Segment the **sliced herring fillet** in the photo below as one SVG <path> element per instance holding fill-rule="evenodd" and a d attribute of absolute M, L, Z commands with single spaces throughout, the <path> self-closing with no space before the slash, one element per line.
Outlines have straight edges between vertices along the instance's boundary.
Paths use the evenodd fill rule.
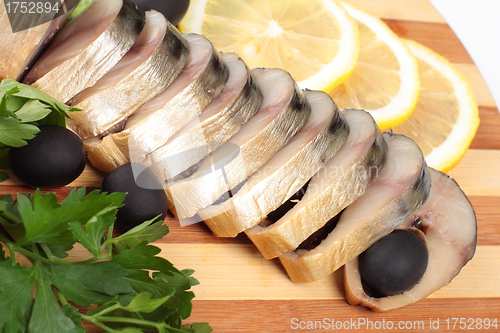
<path fill-rule="evenodd" d="M 205 108 L 223 89 L 229 77 L 229 70 L 220 55 L 214 48 L 209 40 L 199 34 L 183 34 L 189 45 L 189 54 L 182 70 L 172 83 L 160 93 L 143 104 L 126 120 L 123 129 L 107 135 L 102 138 L 93 139 L 85 142 L 90 162 L 96 167 L 104 171 L 109 171 L 121 165 L 131 161 L 144 163 L 147 154 L 166 143 L 168 139 L 184 125 Z"/>
<path fill-rule="evenodd" d="M 382 170 L 361 196 L 344 210 L 335 227 L 322 241 L 319 245 L 310 250 L 306 249 L 299 249 L 287 252 L 279 257 L 289 276 L 294 282 L 309 282 L 320 279 L 330 274 L 361 253 L 377 240 L 396 229 L 427 200 L 430 188 L 430 180 L 428 168 L 419 147 L 410 139 L 404 136 L 390 133 L 384 133 L 384 138 L 388 147 L 387 160 Z"/>
<path fill-rule="evenodd" d="M 406 219 L 400 228 L 417 228 L 423 232 L 428 251 L 428 263 L 426 271 L 419 282 L 409 290 L 399 295 L 377 298 L 367 296 L 363 289 L 359 274 L 357 257 L 346 264 L 344 272 L 344 281 L 347 301 L 352 305 L 359 304 L 366 306 L 375 311 L 386 311 L 401 307 L 415 302 L 426 297 L 449 283 L 460 271 L 463 266 L 473 257 L 475 251 L 477 239 L 477 222 L 474 210 L 469 200 L 455 181 L 445 174 L 430 168 L 431 186 L 429 198 L 419 210 Z"/>
<path fill-rule="evenodd" d="M 117 0 L 97 0 L 80 15 L 63 27 L 46 50 L 27 75 L 23 81 L 65 103 L 81 91 L 93 85 L 113 67 L 126 53 L 132 46 L 142 30 L 145 23 L 144 14 L 127 1 Z"/>
<path fill-rule="evenodd" d="M 261 106 L 255 115 L 229 140 L 202 161 L 198 169 L 189 177 L 167 185 L 166 192 L 169 199 L 169 209 L 181 219 L 192 217 L 200 210 L 215 202 L 221 196 L 232 189 L 246 179 L 257 170 L 289 141 L 304 125 L 309 117 L 311 108 L 303 93 L 289 73 L 280 69 L 253 69 L 257 84 L 264 95 Z"/>
<path fill-rule="evenodd" d="M 19 11 L 12 15 L 10 20 L 4 1 L 0 1 L 0 81 L 6 78 L 10 78 L 20 81 L 39 55 L 52 39 L 72 11 L 63 12 L 67 6 L 74 8 L 74 0 L 72 1 L 64 1 L 63 4 L 59 4 L 59 12 L 45 12 L 41 15 L 25 15 Z M 30 27 L 20 31 L 14 32 L 12 27 Z"/>
<path fill-rule="evenodd" d="M 341 147 L 348 136 L 349 128 L 346 121 L 329 95 L 319 91 L 306 91 L 305 95 L 311 106 L 311 114 L 305 126 L 279 151 L 255 173 L 250 177 L 242 188 L 222 203 L 211 205 L 197 213 L 218 237 L 234 237 L 239 233 L 259 223 L 271 212 L 275 210 L 286 201 L 295 193 L 322 167 L 334 156 Z"/>
<path fill-rule="evenodd" d="M 97 81 L 98 86 L 93 94 L 79 103 L 71 105 L 83 110 L 73 116 L 74 120 L 68 121 L 68 125 L 81 137 L 85 139 L 118 130 L 122 127 L 127 118 L 143 104 L 161 92 L 172 83 L 181 71 L 188 57 L 188 46 L 187 42 L 173 25 L 166 21 L 166 28 L 161 35 L 146 33 L 152 39 L 139 40 L 130 50 L 133 54 L 133 61 L 129 63 L 128 59 L 124 59 L 124 64 L 120 61 L 117 65 L 119 69 L 110 73 L 102 78 L 105 82 L 101 84 L 101 80 Z M 159 14 L 165 20 L 162 14 L 156 12 L 147 17 L 153 17 L 151 26 L 154 30 Z M 121 71 L 122 64 L 127 70 Z"/>
<path fill-rule="evenodd" d="M 266 259 L 274 258 L 288 251 L 296 249 L 300 244 L 358 198 L 369 185 L 382 168 L 386 160 L 387 146 L 378 127 L 370 114 L 362 110 L 346 110 L 344 114 L 350 129 L 349 135 L 343 146 L 338 152 L 310 181 L 306 192 L 299 202 L 284 214 L 274 223 L 266 221 L 245 231 L 247 235 L 257 247 Z"/>
<path fill-rule="evenodd" d="M 153 10 L 145 13 L 145 24 L 140 34 L 133 45 L 125 55 L 101 78 L 92 86 L 79 93 L 67 102 L 70 105 L 77 105 L 96 94 L 104 90 L 112 87 L 128 76 L 153 54 L 166 35 L 167 27 L 167 20 L 162 14 Z"/>
<path fill-rule="evenodd" d="M 263 96 L 255 81 L 254 76 L 241 58 L 233 53 L 222 53 L 222 57 L 229 69 L 229 79 L 221 92 L 198 116 L 194 116 L 192 120 L 170 138 L 167 143 L 148 155 L 152 170 L 156 170 L 156 173 L 162 175 L 161 179 L 171 179 L 196 164 L 222 144 L 231 138 L 258 110 L 262 102 Z"/>

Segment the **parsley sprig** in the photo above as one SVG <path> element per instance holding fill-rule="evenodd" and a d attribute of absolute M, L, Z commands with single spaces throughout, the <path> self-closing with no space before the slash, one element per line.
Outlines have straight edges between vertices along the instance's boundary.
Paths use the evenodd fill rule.
<path fill-rule="evenodd" d="M 9 147 L 20 147 L 26 145 L 28 140 L 33 139 L 39 131 L 38 125 L 50 124 L 64 126 L 66 119 L 71 119 L 67 112 L 76 111 L 80 110 L 60 102 L 48 95 L 30 86 L 23 84 L 11 79 L 3 79 L 0 84 L 0 170 L 9 169 L 7 161 L 8 151 Z M 5 173 L 0 172 L 0 182 L 8 178 Z"/>
<path fill-rule="evenodd" d="M 190 316 L 194 294 L 190 289 L 199 282 L 192 277 L 193 270 L 178 270 L 167 260 L 159 256 L 160 249 L 150 243 L 168 234 L 168 227 L 156 219 L 144 223 L 116 237 L 112 236 L 117 209 L 122 206 L 125 194 L 119 193 L 107 194 L 96 190 L 86 194 L 86 188 L 73 189 L 60 204 L 54 193 L 42 194 L 38 189 L 32 194 L 18 194 L 15 201 L 11 195 L 0 197 L 0 307 L 0 332 L 60 332 L 81 333 L 85 332 L 81 322 L 86 321 L 98 326 L 106 332 L 160 332 L 184 332 L 207 333 L 212 331 L 208 324 L 182 325 L 182 321 Z M 68 253 L 76 244 L 87 250 L 89 259 L 78 261 L 68 261 Z M 19 253 L 31 260 L 32 266 L 23 268 L 18 261 Z M 80 312 L 76 306 L 92 309 Z M 31 294 L 36 285 L 36 293 L 34 299 Z"/>

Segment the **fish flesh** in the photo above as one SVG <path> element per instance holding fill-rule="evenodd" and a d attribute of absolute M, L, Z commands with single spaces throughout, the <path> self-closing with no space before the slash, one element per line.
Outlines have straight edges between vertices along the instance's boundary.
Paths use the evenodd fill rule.
<path fill-rule="evenodd" d="M 161 92 L 173 82 L 183 68 L 188 56 L 188 46 L 187 42 L 173 25 L 166 21 L 167 29 L 159 38 L 153 34 L 153 40 L 159 39 L 160 43 L 152 42 L 147 39 L 143 45 L 140 40 L 137 51 L 135 45 L 131 50 L 134 54 L 135 58 L 130 67 L 127 59 L 126 64 L 130 72 L 126 71 L 121 77 L 115 78 L 113 73 L 108 73 L 103 79 L 106 80 L 108 74 L 113 75 L 113 80 L 118 79 L 119 81 L 106 88 L 107 82 L 103 84 L 104 88 L 100 89 L 90 97 L 72 106 L 82 109 L 73 116 L 74 120 L 68 121 L 68 126 L 76 132 L 81 138 L 85 139 L 114 131 L 117 125 L 120 129 L 125 120 L 131 115 L 143 104 Z M 155 12 L 155 16 L 160 15 L 165 20 L 162 14 Z M 150 42 L 158 47 L 151 48 Z M 121 67 L 121 60 L 116 66 Z"/>
<path fill-rule="evenodd" d="M 4 1 L 0 1 L 0 81 L 6 78 L 9 78 L 21 81 L 29 69 L 40 54 L 47 46 L 61 27 L 76 5 L 76 0 L 64 1 L 59 6 L 59 11 L 45 11 L 40 15 L 30 15 L 18 12 L 9 15 Z"/>
<path fill-rule="evenodd" d="M 188 63 L 176 81 L 167 89 L 144 105 L 127 121 L 124 131 L 128 136 L 123 139 L 122 144 L 127 139 L 131 160 L 142 161 L 147 155 L 165 144 L 169 138 L 200 113 L 222 91 L 229 77 L 229 70 L 221 55 L 207 38 L 200 34 L 183 34 L 191 46 L 192 51 Z"/>
<path fill-rule="evenodd" d="M 306 187 L 302 197 L 296 197 L 297 203 L 289 205 L 280 211 L 277 217 L 272 216 L 274 221 L 267 220 L 245 231 L 250 240 L 254 243 L 266 259 L 275 258 L 288 251 L 296 249 L 299 245 L 358 198 L 371 183 L 374 177 L 378 175 L 385 163 L 387 154 L 387 145 L 379 129 L 371 115 L 363 110 L 345 110 L 344 115 L 350 129 L 349 136 L 337 154 L 313 177 Z"/>
<path fill-rule="evenodd" d="M 222 203 L 212 205 L 198 212 L 198 214 L 212 231 L 219 237 L 234 237 L 241 232 L 259 223 L 271 212 L 277 209 L 305 184 L 308 180 L 336 154 L 348 137 L 349 127 L 343 116 L 336 105 L 328 94 L 320 91 L 306 91 L 305 95 L 311 106 L 311 114 L 305 126 L 278 152 L 256 172 L 250 177 L 238 192 L 232 191 L 232 197 L 228 197 Z"/>
<path fill-rule="evenodd" d="M 201 162 L 196 171 L 186 178 L 167 184 L 166 191 L 169 202 L 169 208 L 178 218 L 183 219 L 193 217 L 197 212 L 213 203 L 220 197 L 235 187 L 255 172 L 289 141 L 305 124 L 311 112 L 311 108 L 302 91 L 288 72 L 280 69 L 259 69 L 252 70 L 259 87 L 263 94 L 263 101 L 257 113 L 232 137 Z"/>
<path fill-rule="evenodd" d="M 150 57 L 165 37 L 167 29 L 167 19 L 160 13 L 152 10 L 145 13 L 145 24 L 140 34 L 128 52 L 120 59 L 118 63 L 114 66 L 101 78 L 92 86 L 84 90 L 76 95 L 66 103 L 70 105 L 78 105 L 99 92 L 112 87 L 128 76 Z"/>
<path fill-rule="evenodd" d="M 127 52 L 133 45 L 145 25 L 145 13 L 140 11 L 133 5 L 126 0 L 97 0 L 77 17 L 66 24 L 55 37 L 47 49 L 36 62 L 24 79 L 24 83 L 32 86 L 65 103 L 78 93 L 93 85 L 113 67 Z"/>
<path fill-rule="evenodd" d="M 224 87 L 229 76 L 229 70 L 224 61 L 207 38 L 197 34 L 184 34 L 183 37 L 189 45 L 189 54 L 182 70 L 172 83 L 165 89 L 142 105 L 129 117 L 124 120 L 124 124 L 121 128 L 102 137 L 84 141 L 88 154 L 89 159 L 94 166 L 106 172 L 131 161 L 145 164 L 145 156 L 164 144 L 169 138 L 206 107 L 220 92 Z"/>
<path fill-rule="evenodd" d="M 311 249 L 298 249 L 284 253 L 279 258 L 291 279 L 296 282 L 309 282 L 320 279 L 332 273 L 343 265 L 363 252 L 372 244 L 398 227 L 422 205 L 428 198 L 430 187 L 429 171 L 420 148 L 410 139 L 404 136 L 385 132 L 384 137 L 388 147 L 387 159 L 383 168 L 363 194 L 342 212 L 333 230 L 328 230 L 328 224 L 325 225 L 327 234 L 319 244 Z"/>
<path fill-rule="evenodd" d="M 435 291 L 448 284 L 460 271 L 463 266 L 474 256 L 477 239 L 477 219 L 472 205 L 457 183 L 447 175 L 434 169 L 430 168 L 431 188 L 428 200 L 421 206 L 419 210 L 406 219 L 400 228 L 415 228 L 422 231 L 428 251 L 428 263 L 426 271 L 418 283 L 412 288 L 401 294 L 388 297 L 375 298 L 367 296 L 363 289 L 358 270 L 357 257 L 346 264 L 344 272 L 344 282 L 347 301 L 353 305 L 360 304 L 378 312 L 392 310 L 415 302 L 428 296 Z"/>
<path fill-rule="evenodd" d="M 233 53 L 222 53 L 222 58 L 228 67 L 230 75 L 226 84 L 221 92 L 199 115 L 192 118 L 192 120 L 171 137 L 166 144 L 147 155 L 148 160 L 151 164 L 150 168 L 157 174 L 160 179 L 172 179 L 195 165 L 229 139 L 257 112 L 262 102 L 263 97 L 252 73 L 243 60 L 237 55 Z"/>

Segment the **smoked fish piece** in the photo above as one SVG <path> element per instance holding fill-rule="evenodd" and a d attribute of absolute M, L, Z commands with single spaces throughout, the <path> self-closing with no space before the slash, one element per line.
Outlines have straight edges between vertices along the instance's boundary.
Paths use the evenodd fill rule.
<path fill-rule="evenodd" d="M 9 18 L 9 10 L 14 12 L 16 3 L 11 3 L 7 8 L 4 1 L 0 1 L 0 81 L 6 78 L 9 78 L 21 81 L 34 62 L 47 46 L 61 27 L 76 5 L 76 0 L 70 1 L 64 1 L 54 6 L 50 3 L 51 9 L 49 12 L 45 7 L 43 13 L 35 15 L 21 13 L 19 8 L 16 13 L 11 13 Z"/>
<path fill-rule="evenodd" d="M 288 72 L 280 69 L 254 69 L 253 73 L 256 78 L 257 83 L 264 96 L 261 106 L 255 115 L 229 140 L 218 148 L 200 163 L 199 167 L 187 178 L 167 182 L 166 192 L 169 199 L 169 209 L 181 219 L 193 217 L 197 212 L 213 203 L 220 197 L 235 187 L 254 173 L 290 140 L 305 124 L 311 112 L 311 108 L 302 91 Z"/>
<path fill-rule="evenodd" d="M 285 202 L 296 192 L 304 186 L 307 181 L 337 153 L 349 135 L 349 126 L 329 95 L 319 91 L 305 91 L 305 95 L 311 106 L 311 114 L 305 126 L 277 153 L 248 179 L 238 192 L 232 191 L 232 196 L 227 195 L 221 203 L 216 203 L 198 212 L 198 214 L 215 234 L 220 237 L 233 237 L 257 224 L 266 218 L 268 214 L 275 210 Z"/>
<path fill-rule="evenodd" d="M 224 87 L 229 76 L 229 70 L 224 61 L 208 39 L 198 34 L 184 34 L 189 46 L 189 54 L 182 70 L 172 83 L 165 89 L 142 105 L 133 113 L 120 123 L 120 127 L 116 127 L 100 136 L 84 141 L 90 162 L 96 167 L 105 172 L 112 170 L 121 165 L 132 161 L 144 164 L 146 156 L 166 143 L 168 139 L 200 112 L 217 96 Z"/>
<path fill-rule="evenodd" d="M 149 29 L 145 31 L 147 37 L 143 40 L 141 35 L 135 44 L 125 56 L 112 70 L 96 83 L 98 87 L 97 92 L 77 103 L 71 105 L 83 110 L 74 115 L 74 120 L 70 120 L 68 124 L 81 138 L 85 139 L 105 134 L 116 130 L 116 126 L 120 129 L 130 116 L 143 104 L 160 93 L 173 82 L 182 70 L 188 57 L 188 46 L 187 42 L 176 28 L 165 20 L 162 14 L 156 12 L 148 13 L 147 20 L 154 21 L 150 24 L 146 23 L 146 28 L 157 26 L 158 15 L 167 25 L 162 34 L 149 34 Z M 129 53 L 132 53 L 132 61 L 127 60 Z M 120 70 L 122 66 L 126 67 L 125 72 Z M 109 81 L 108 76 L 112 77 Z M 94 87 L 88 89 L 94 90 Z"/>
<path fill-rule="evenodd" d="M 189 123 L 184 126 L 169 139 L 166 144 L 147 155 L 148 163 L 152 163 L 150 167 L 161 179 L 172 179 L 191 168 L 229 139 L 257 112 L 262 102 L 263 97 L 252 73 L 243 60 L 237 55 L 233 53 L 222 53 L 222 57 L 229 69 L 229 78 L 221 93 L 198 115 L 194 116 Z"/>
<path fill-rule="evenodd" d="M 24 84 L 29 84 L 64 103 L 85 89 L 93 85 L 103 76 L 125 55 L 135 42 L 145 25 L 145 13 L 138 10 L 136 6 L 125 0 L 97 0 L 83 12 L 64 26 L 55 37 L 47 49 L 36 62 L 24 79 Z"/>
<path fill-rule="evenodd" d="M 352 305 L 360 304 L 378 312 L 386 311 L 402 307 L 424 298 L 448 284 L 460 271 L 465 264 L 474 257 L 477 240 L 477 219 L 472 205 L 455 180 L 440 171 L 430 168 L 431 187 L 428 200 L 415 213 L 410 215 L 400 227 L 420 230 L 423 235 L 428 251 L 428 263 L 426 271 L 418 283 L 410 289 L 401 294 L 392 296 L 376 298 L 368 296 L 364 291 L 359 274 L 358 259 L 354 258 L 345 265 L 344 274 L 344 286 L 348 303 Z"/>
<path fill-rule="evenodd" d="M 266 259 L 275 258 L 288 251 L 294 250 L 304 241 L 358 198 L 371 183 L 374 178 L 385 164 L 387 153 L 387 145 L 379 129 L 371 115 L 363 110 L 345 110 L 344 115 L 350 129 L 349 135 L 340 150 L 312 178 L 299 195 L 294 196 L 296 203 L 288 202 L 271 214 L 261 223 L 245 231 L 247 235 L 257 247 Z"/>
<path fill-rule="evenodd" d="M 431 183 L 429 175 L 429 171 L 420 148 L 408 137 L 387 132 L 383 135 L 388 147 L 387 160 L 383 168 L 363 194 L 343 211 L 337 221 L 332 225 L 326 224 L 323 230 L 319 230 L 319 244 L 310 248 L 300 248 L 284 253 L 279 258 L 290 278 L 296 282 L 311 282 L 322 278 L 330 274 L 360 254 L 376 241 L 402 225 L 407 218 L 420 208 L 428 198 Z"/>

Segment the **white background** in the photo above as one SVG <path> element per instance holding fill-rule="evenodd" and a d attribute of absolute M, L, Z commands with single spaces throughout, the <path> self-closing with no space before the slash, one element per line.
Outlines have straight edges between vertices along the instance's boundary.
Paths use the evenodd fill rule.
<path fill-rule="evenodd" d="M 500 108 L 500 0 L 429 0 L 447 22 L 458 37 L 466 49 L 481 73 L 495 101 L 496 105 Z"/>

